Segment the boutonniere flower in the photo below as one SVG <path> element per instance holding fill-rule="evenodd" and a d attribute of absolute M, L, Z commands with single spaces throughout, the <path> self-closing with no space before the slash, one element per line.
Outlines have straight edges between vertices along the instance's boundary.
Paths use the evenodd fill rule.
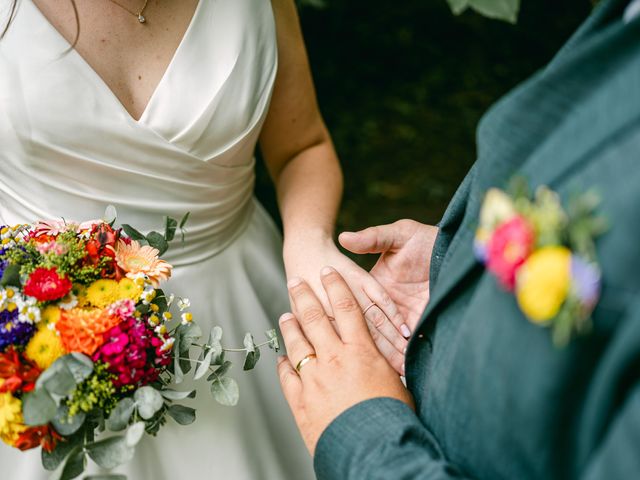
<path fill-rule="evenodd" d="M 481 208 L 479 224 L 474 243 L 474 254 L 496 278 L 501 287 L 510 292 L 514 292 L 521 311 L 533 323 L 551 328 L 554 343 L 559 346 L 565 346 L 573 335 L 589 332 L 591 315 L 598 301 L 601 287 L 601 272 L 596 258 L 595 239 L 607 230 L 606 221 L 595 212 L 601 200 L 591 191 L 572 198 L 565 210 L 558 195 L 547 187 L 541 185 L 532 196 L 524 180 L 515 178 L 507 192 L 493 187 L 487 191 Z"/>

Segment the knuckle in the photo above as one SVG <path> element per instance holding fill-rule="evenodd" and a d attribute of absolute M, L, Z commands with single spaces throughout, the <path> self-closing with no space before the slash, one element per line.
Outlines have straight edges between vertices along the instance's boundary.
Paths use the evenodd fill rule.
<path fill-rule="evenodd" d="M 347 298 L 342 298 L 334 302 L 333 306 L 336 310 L 344 312 L 351 312 L 358 311 L 360 307 L 354 298 L 345 297 Z"/>
<path fill-rule="evenodd" d="M 377 311 L 371 313 L 370 318 L 371 323 L 375 329 L 379 330 L 379 329 L 383 328 L 386 320 L 386 316 L 385 316 L 381 313 Z"/>
<path fill-rule="evenodd" d="M 314 306 L 306 308 L 302 313 L 300 320 L 303 325 L 309 325 L 317 322 L 324 317 L 324 312 L 322 308 L 318 306 Z"/>
<path fill-rule="evenodd" d="M 380 301 L 382 305 L 387 306 L 391 305 L 393 303 L 391 298 L 386 292 L 382 294 L 380 298 Z"/>

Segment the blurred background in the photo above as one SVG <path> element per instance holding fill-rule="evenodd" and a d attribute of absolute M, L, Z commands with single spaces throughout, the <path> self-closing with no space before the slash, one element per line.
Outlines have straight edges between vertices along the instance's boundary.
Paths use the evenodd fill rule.
<path fill-rule="evenodd" d="M 518 23 L 513 25 L 482 17 L 470 11 L 458 16 L 452 14 L 445 0 L 402 0 L 394 2 L 363 0 L 324 0 L 324 8 L 319 0 L 308 0 L 300 8 L 300 15 L 321 108 L 342 163 L 345 176 L 345 193 L 337 231 L 354 230 L 407 217 L 427 223 L 437 223 L 456 188 L 475 159 L 475 128 L 484 111 L 501 96 L 546 64 L 592 9 L 591 0 L 523 0 Z M 279 222 L 273 187 L 261 163 L 258 172 L 257 195 Z M 373 259 L 359 259 L 367 267 Z"/>

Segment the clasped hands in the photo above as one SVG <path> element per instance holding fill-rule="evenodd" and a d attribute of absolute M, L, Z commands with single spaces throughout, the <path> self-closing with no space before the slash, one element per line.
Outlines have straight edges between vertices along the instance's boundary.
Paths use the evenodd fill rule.
<path fill-rule="evenodd" d="M 360 306 L 343 277 L 333 267 L 325 267 L 321 273 L 321 282 L 329 301 L 333 318 L 328 315 L 318 297 L 307 283 L 298 278 L 291 279 L 288 285 L 294 313 L 287 313 L 280 318 L 280 325 L 288 355 L 278 360 L 278 372 L 282 388 L 307 447 L 313 456 L 321 434 L 337 416 L 349 408 L 365 400 L 381 397 L 395 398 L 413 407 L 413 399 L 401 381 L 397 371 L 377 348 Z M 389 293 L 403 310 L 414 327 L 428 299 L 428 283 L 429 261 L 437 228 L 405 220 L 395 224 L 369 229 L 356 234 L 343 234 L 340 239 L 343 246 L 359 253 L 376 250 L 382 254 L 372 273 L 378 275 L 386 285 Z"/>

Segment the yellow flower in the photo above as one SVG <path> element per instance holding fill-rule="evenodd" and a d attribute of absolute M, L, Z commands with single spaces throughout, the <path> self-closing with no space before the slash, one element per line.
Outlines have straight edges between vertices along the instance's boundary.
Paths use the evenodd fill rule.
<path fill-rule="evenodd" d="M 118 284 L 118 299 L 130 299 L 137 303 L 144 289 L 131 279 L 127 278 L 123 278 Z"/>
<path fill-rule="evenodd" d="M 483 201 L 480 213 L 480 227 L 487 232 L 491 232 L 500 224 L 509 220 L 515 216 L 517 212 L 511 199 L 505 192 L 496 188 L 492 188 L 487 191 Z"/>
<path fill-rule="evenodd" d="M 72 292 L 77 298 L 78 303 L 77 303 L 76 307 L 80 307 L 79 308 L 88 306 L 89 304 L 87 297 L 87 289 L 85 286 L 74 284 L 72 288 Z"/>
<path fill-rule="evenodd" d="M 60 318 L 61 310 L 57 307 L 52 305 L 48 305 L 42 312 L 41 317 L 42 321 L 45 326 L 52 324 L 56 324 Z"/>
<path fill-rule="evenodd" d="M 27 345 L 25 352 L 25 356 L 35 362 L 41 370 L 45 370 L 54 363 L 53 362 L 66 353 L 58 336 L 55 332 L 45 326 L 44 328 L 39 328 Z"/>
<path fill-rule="evenodd" d="M 99 308 L 105 308 L 118 300 L 119 288 L 118 281 L 107 279 L 102 279 L 94 282 L 87 288 L 86 295 L 88 302 L 92 305 Z"/>
<path fill-rule="evenodd" d="M 23 424 L 22 409 L 22 405 L 20 400 L 14 397 L 10 392 L 5 393 L 0 393 L 0 439 L 9 445 L 13 446 L 21 433 L 25 431 L 27 427 Z M 0 379 L 0 386 L 4 383 L 4 379 Z"/>
<path fill-rule="evenodd" d="M 521 267 L 517 275 L 516 293 L 518 302 L 525 315 L 534 323 L 545 323 L 556 315 L 566 298 L 570 288 L 570 269 L 571 253 L 569 249 L 559 246 L 552 246 L 542 248 L 534 252 Z"/>

